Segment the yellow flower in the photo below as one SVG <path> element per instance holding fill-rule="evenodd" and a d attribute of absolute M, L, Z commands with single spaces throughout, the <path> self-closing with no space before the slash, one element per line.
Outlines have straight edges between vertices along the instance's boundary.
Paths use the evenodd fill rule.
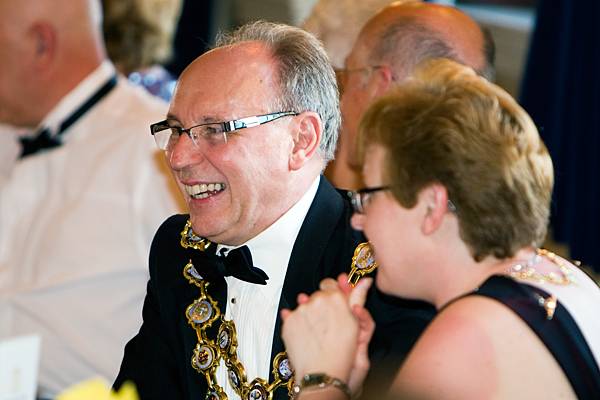
<path fill-rule="evenodd" d="M 99 378 L 96 378 L 74 385 L 59 395 L 55 400 L 139 400 L 139 398 L 134 384 L 130 382 L 126 382 L 120 389 L 118 392 L 112 391 L 105 381 Z"/>

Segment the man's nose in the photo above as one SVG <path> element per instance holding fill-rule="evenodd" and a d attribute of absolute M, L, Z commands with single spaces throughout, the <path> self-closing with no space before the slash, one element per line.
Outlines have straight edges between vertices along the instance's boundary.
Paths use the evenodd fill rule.
<path fill-rule="evenodd" d="M 170 167 L 174 170 L 180 170 L 191 164 L 198 162 L 199 158 L 203 157 L 201 150 L 192 140 L 187 134 L 183 133 L 180 136 L 172 149 L 167 152 Z"/>

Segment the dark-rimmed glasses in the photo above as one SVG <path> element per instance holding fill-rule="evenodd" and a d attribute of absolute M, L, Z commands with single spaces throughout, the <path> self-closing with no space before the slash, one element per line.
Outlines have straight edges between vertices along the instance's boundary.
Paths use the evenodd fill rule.
<path fill-rule="evenodd" d="M 378 186 L 380 187 L 364 188 L 360 189 L 356 191 L 348 191 L 347 194 L 350 199 L 354 212 L 358 214 L 364 214 L 365 208 L 368 204 L 373 194 L 377 192 L 382 191 L 390 190 L 392 186 Z M 449 212 L 455 213 L 457 209 L 453 202 L 449 199 L 447 202 L 447 207 Z"/>
<path fill-rule="evenodd" d="M 251 116 L 229 121 L 199 124 L 188 128 L 184 128 L 176 126 L 171 126 L 167 120 L 150 125 L 150 130 L 159 149 L 168 151 L 172 150 L 175 145 L 183 133 L 187 134 L 188 136 L 197 147 L 201 138 L 211 145 L 215 145 L 227 143 L 227 133 L 241 129 L 255 127 L 278 119 L 287 116 L 295 116 L 300 113 L 290 111 L 277 112 L 255 116 Z"/>
<path fill-rule="evenodd" d="M 380 187 L 367 188 L 363 188 L 356 191 L 348 191 L 347 194 L 350 199 L 354 212 L 359 214 L 363 214 L 366 206 L 368 203 L 373 193 L 380 191 L 390 190 L 392 188 L 389 186 L 378 186 Z"/>

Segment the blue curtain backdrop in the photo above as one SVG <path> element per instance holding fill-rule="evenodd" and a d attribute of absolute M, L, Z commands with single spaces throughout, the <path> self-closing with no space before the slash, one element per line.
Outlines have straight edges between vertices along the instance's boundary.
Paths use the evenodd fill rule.
<path fill-rule="evenodd" d="M 216 4 L 216 0 L 184 0 L 176 34 L 174 40 L 174 51 L 173 58 L 166 68 L 177 77 L 193 60 L 208 50 L 213 43 L 215 26 L 212 18 Z"/>
<path fill-rule="evenodd" d="M 542 136 L 552 155 L 555 169 L 555 186 L 553 198 L 551 222 L 556 240 L 570 245 L 571 257 L 600 270 L 600 243 L 598 239 L 600 224 L 600 0 L 541 0 L 538 6 L 537 23 L 532 39 L 529 57 L 521 92 L 521 102 L 538 126 Z"/>

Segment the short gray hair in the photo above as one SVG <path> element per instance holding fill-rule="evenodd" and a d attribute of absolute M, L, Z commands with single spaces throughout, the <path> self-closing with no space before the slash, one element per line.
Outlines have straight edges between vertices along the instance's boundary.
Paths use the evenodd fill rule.
<path fill-rule="evenodd" d="M 264 43 L 271 51 L 279 66 L 280 97 L 276 102 L 276 106 L 281 109 L 273 111 L 293 111 L 297 112 L 312 111 L 319 114 L 324 126 L 318 152 L 325 162 L 332 160 L 334 156 L 341 119 L 339 107 L 339 96 L 335 74 L 322 44 L 311 34 L 301 29 L 283 24 L 279 24 L 262 21 L 257 21 L 242 26 L 231 33 L 220 34 L 216 42 L 216 47 L 227 46 L 249 41 L 256 41 Z"/>

